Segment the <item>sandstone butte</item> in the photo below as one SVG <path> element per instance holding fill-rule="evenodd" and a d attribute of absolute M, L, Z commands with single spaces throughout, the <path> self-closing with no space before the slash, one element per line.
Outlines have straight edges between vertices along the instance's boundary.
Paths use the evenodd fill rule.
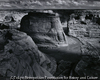
<path fill-rule="evenodd" d="M 33 40 L 41 51 L 53 57 L 58 61 L 63 60 L 71 61 L 75 61 L 79 59 L 80 57 L 81 52 L 80 47 L 80 42 L 76 39 L 69 37 L 64 33 L 62 25 L 60 20 L 60 16 L 56 13 L 52 13 L 36 12 L 29 12 L 27 16 L 26 14 L 23 18 L 22 17 L 20 30 L 28 34 Z M 75 60 L 73 59 L 74 57 L 75 59 Z"/>
<path fill-rule="evenodd" d="M 34 12 L 30 12 L 30 13 L 27 14 L 29 15 L 24 16 L 21 21 L 21 26 L 20 30 L 25 32 L 32 37 L 32 38 L 39 48 L 40 47 L 44 47 L 48 48 L 49 46 L 49 48 L 63 46 L 68 46 L 67 39 L 62 27 L 59 16 L 54 13 L 50 14 L 50 13 Z"/>

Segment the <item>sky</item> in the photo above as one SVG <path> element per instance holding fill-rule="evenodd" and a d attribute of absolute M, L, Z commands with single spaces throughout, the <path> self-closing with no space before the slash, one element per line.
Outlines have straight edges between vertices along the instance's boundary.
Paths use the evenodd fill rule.
<path fill-rule="evenodd" d="M 100 0 L 0 0 L 0 9 L 100 9 Z"/>

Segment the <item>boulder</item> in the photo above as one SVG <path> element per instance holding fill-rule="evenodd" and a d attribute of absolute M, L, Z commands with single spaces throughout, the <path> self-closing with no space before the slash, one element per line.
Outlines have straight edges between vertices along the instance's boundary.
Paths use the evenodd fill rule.
<path fill-rule="evenodd" d="M 1 45 L 0 46 L 0 50 L 1 48 L 0 53 L 0 78 L 2 75 L 2 77 L 19 76 L 29 76 L 34 77 L 38 76 L 40 77 L 48 76 L 50 77 L 54 75 L 52 75 L 56 70 L 56 63 L 54 59 L 48 56 L 48 58 L 45 54 L 38 50 L 38 48 L 30 36 L 29 37 L 26 33 L 22 32 L 12 29 L 13 30 L 7 29 L 3 29 L 5 30 L 0 30 L 0 44 L 3 44 Z"/>
<path fill-rule="evenodd" d="M 67 39 L 63 30 L 60 20 L 58 15 L 54 13 L 50 13 L 36 12 L 31 12 L 29 13 L 27 14 L 29 15 L 24 16 L 21 21 L 21 26 L 20 30 L 27 33 L 27 34 L 31 36 L 34 41 L 37 45 L 39 47 L 55 47 L 62 46 L 66 46 L 68 45 L 67 40 Z"/>

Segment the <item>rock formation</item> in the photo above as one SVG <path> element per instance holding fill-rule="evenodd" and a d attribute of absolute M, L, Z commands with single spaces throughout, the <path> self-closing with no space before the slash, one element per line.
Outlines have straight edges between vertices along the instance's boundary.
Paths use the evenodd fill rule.
<path fill-rule="evenodd" d="M 38 46 L 39 47 L 52 47 L 63 46 L 67 46 L 68 44 L 67 45 L 67 41 L 64 31 L 63 33 L 63 29 L 60 21 L 59 16 L 54 13 L 50 14 L 51 13 L 36 12 L 30 12 L 30 13 L 22 18 L 21 22 L 21 26 L 20 30 L 25 32 L 32 37 L 32 38 Z"/>
<path fill-rule="evenodd" d="M 26 33 L 15 30 L 3 29 L 5 30 L 0 30 L 0 77 L 4 77 L 17 76 L 31 76 L 33 77 L 38 76 L 42 77 L 40 76 L 49 76 L 49 77 L 53 75 L 56 70 L 56 63 L 54 59 L 48 56 L 48 57 L 43 53 L 39 51 L 37 47 L 31 38 L 31 37 L 26 34 Z M 4 80 L 2 79 L 0 79 L 0 80 Z"/>
<path fill-rule="evenodd" d="M 1 24 L 0 25 L 0 29 L 18 29 L 19 28 L 19 24 L 20 22 L 19 21 L 15 21 L 13 17 L 9 15 L 7 16 L 5 16 L 5 17 Z"/>
<path fill-rule="evenodd" d="M 83 76 L 81 77 L 86 76 L 90 76 L 97 77 L 97 80 L 100 80 L 100 53 L 99 55 L 100 51 L 100 50 L 97 51 L 92 45 L 88 44 L 88 45 L 81 46 L 85 48 L 83 49 L 82 50 L 82 54 L 83 54 L 82 58 L 78 63 L 75 68 L 75 72 L 79 75 L 77 76 Z M 96 80 L 95 78 L 94 80 Z"/>
<path fill-rule="evenodd" d="M 63 31 L 61 23 L 58 15 L 52 12 L 50 13 L 46 12 L 48 11 L 42 12 L 31 12 L 27 14 L 29 15 L 24 16 L 21 21 L 21 26 L 20 31 L 14 30 L 15 24 L 13 26 L 14 21 L 13 20 L 10 16 L 6 17 L 5 16 L 5 21 L 2 26 L 2 24 L 0 24 L 1 25 L 0 29 L 4 29 L 0 31 L 0 80 L 5 80 L 4 77 L 17 76 L 29 76 L 33 77 L 40 76 L 57 76 L 76 76 L 78 77 L 83 76 L 81 77 L 88 76 L 97 76 L 99 79 L 97 80 L 100 80 L 99 75 L 100 75 L 100 54 L 99 56 L 100 50 L 100 35 L 96 35 L 100 32 L 100 26 L 91 21 L 92 17 L 87 15 L 85 18 L 86 19 L 82 18 L 82 20 L 81 20 L 77 18 L 81 16 L 78 15 L 73 19 L 69 21 L 69 23 L 64 26 L 70 25 L 68 26 L 69 30 L 73 32 L 72 36 L 75 36 L 73 37 L 69 36 L 65 36 L 65 34 Z M 62 19 L 67 16 L 68 16 L 65 11 L 65 14 L 59 14 L 65 16 Z M 68 21 L 69 20 L 65 18 L 65 20 L 62 20 L 62 22 L 66 20 Z M 18 21 L 19 19 L 21 17 L 18 17 Z M 47 48 L 42 48 L 44 47 L 49 47 Z M 62 13 L 64 12 L 58 11 Z M 98 22 L 99 24 L 99 20 L 98 18 Z M 75 31 L 75 35 L 73 35 L 74 33 Z M 67 32 L 68 32 L 68 28 L 67 31 L 65 30 Z M 89 39 L 87 38 L 92 37 Z M 83 23 L 86 22 L 86 24 Z M 57 61 L 57 66 L 56 64 Z"/>

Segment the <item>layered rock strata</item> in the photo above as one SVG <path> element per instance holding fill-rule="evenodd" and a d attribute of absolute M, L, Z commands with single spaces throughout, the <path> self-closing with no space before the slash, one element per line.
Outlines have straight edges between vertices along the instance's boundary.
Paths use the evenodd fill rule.
<path fill-rule="evenodd" d="M 64 32 L 60 21 L 59 16 L 53 13 L 53 14 L 48 13 L 36 12 L 31 12 L 29 13 L 27 14 L 29 15 L 24 16 L 21 21 L 21 26 L 20 30 L 25 32 L 32 37 L 32 38 L 38 46 L 39 47 L 54 47 L 61 46 L 65 46 L 69 45 L 67 43 L 67 39 Z"/>

